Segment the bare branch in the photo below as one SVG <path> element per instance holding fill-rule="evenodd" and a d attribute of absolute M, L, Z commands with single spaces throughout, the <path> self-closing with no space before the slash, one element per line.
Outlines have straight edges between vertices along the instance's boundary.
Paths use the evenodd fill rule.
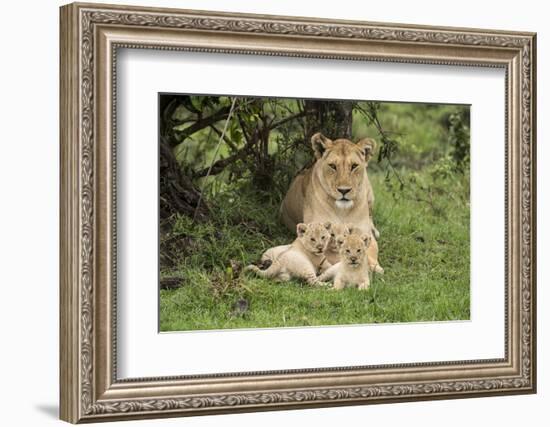
<path fill-rule="evenodd" d="M 272 130 L 288 122 L 305 116 L 306 115 L 305 111 L 303 111 L 293 115 L 285 117 L 277 122 L 270 124 L 269 129 L 270 130 Z"/>
<path fill-rule="evenodd" d="M 250 149 L 254 144 L 247 144 L 244 148 L 240 150 L 236 153 L 223 159 L 217 161 L 209 168 L 205 168 L 201 170 L 194 173 L 194 177 L 198 178 L 208 176 L 216 175 L 220 173 L 229 165 L 240 159 L 244 158 L 248 153 Z M 211 168 L 210 173 L 208 172 Z"/>
<path fill-rule="evenodd" d="M 238 149 L 237 147 L 229 137 L 221 132 L 215 125 L 211 125 L 211 129 L 219 136 L 222 137 L 223 134 L 223 139 L 230 147 L 233 151 L 237 151 Z"/>
<path fill-rule="evenodd" d="M 177 134 L 181 142 L 193 134 L 207 127 L 209 127 L 219 121 L 225 119 L 228 115 L 231 108 L 228 106 L 222 108 L 209 116 L 198 120 L 193 124 L 181 131 L 177 131 Z"/>

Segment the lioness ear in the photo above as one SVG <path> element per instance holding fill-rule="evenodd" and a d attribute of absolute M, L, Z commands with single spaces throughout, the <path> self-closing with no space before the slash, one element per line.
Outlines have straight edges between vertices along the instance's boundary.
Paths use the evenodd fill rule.
<path fill-rule="evenodd" d="M 320 133 L 320 132 L 313 135 L 311 139 L 312 148 L 313 148 L 316 158 L 319 159 L 321 158 L 325 150 L 329 148 L 332 144 L 332 140 L 329 139 Z"/>
<path fill-rule="evenodd" d="M 372 156 L 373 156 L 376 145 L 376 143 L 373 139 L 369 138 L 365 138 L 357 142 L 357 146 L 362 150 L 365 156 L 365 160 L 368 162 Z"/>
<path fill-rule="evenodd" d="M 324 225 L 327 230 L 330 230 L 332 225 L 330 222 L 325 222 Z"/>
<path fill-rule="evenodd" d="M 299 223 L 298 225 L 297 223 L 297 235 L 300 237 L 304 235 L 304 234 L 307 230 L 307 225 L 303 223 Z"/>

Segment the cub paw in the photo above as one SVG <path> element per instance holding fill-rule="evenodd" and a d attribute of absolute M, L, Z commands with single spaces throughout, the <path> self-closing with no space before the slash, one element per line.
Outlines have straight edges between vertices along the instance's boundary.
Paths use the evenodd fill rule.
<path fill-rule="evenodd" d="M 316 284 L 316 286 L 323 287 L 332 287 L 332 283 L 331 282 L 319 281 Z"/>

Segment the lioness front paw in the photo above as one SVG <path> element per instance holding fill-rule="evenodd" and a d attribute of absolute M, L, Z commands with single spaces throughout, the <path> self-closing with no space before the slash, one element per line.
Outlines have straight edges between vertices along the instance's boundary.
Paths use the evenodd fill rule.
<path fill-rule="evenodd" d="M 378 274 L 382 275 L 384 274 L 384 270 L 381 266 L 377 264 L 374 268 L 374 272 Z"/>

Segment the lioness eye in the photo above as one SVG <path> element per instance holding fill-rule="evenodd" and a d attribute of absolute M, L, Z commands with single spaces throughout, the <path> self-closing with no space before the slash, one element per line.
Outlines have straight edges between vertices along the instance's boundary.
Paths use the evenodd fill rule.
<path fill-rule="evenodd" d="M 351 169 L 352 171 L 355 170 L 358 166 L 358 164 L 354 163 L 351 165 Z"/>
<path fill-rule="evenodd" d="M 331 163 L 330 165 L 329 163 L 329 167 L 333 170 L 336 171 L 337 168 L 335 164 Z"/>

